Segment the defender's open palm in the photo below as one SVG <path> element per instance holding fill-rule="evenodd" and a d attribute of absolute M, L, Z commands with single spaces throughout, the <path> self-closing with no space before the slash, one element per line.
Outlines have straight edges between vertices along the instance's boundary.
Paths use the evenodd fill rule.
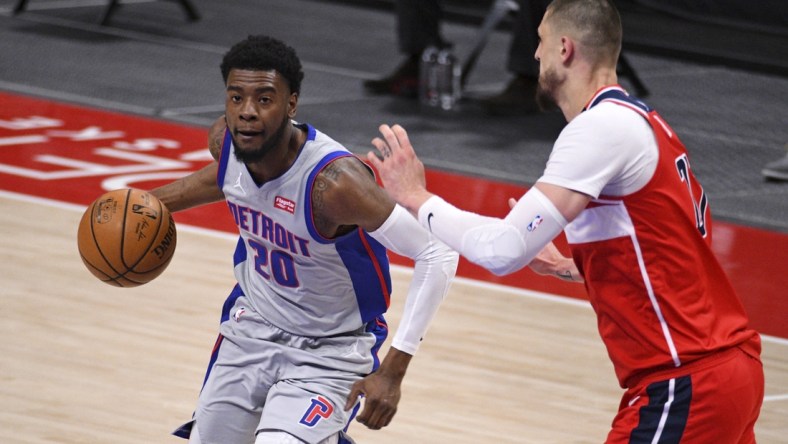
<path fill-rule="evenodd" d="M 374 152 L 369 152 L 367 156 L 371 164 L 377 169 L 385 189 L 394 200 L 416 215 L 422 203 L 432 195 L 426 190 L 426 181 L 423 163 L 418 159 L 410 142 L 406 130 L 399 125 L 390 126 L 385 124 L 378 127 L 382 137 L 373 138 L 372 142 L 382 157 L 382 160 L 376 156 Z"/>

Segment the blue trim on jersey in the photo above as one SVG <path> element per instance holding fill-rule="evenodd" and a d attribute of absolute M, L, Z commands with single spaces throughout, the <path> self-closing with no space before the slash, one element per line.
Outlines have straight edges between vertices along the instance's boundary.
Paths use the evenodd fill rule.
<path fill-rule="evenodd" d="M 330 239 L 325 237 L 320 234 L 314 225 L 311 192 L 316 178 L 321 171 L 330 163 L 337 159 L 344 157 L 350 157 L 354 154 L 344 151 L 337 151 L 327 154 L 324 158 L 320 160 L 310 173 L 307 180 L 304 199 L 305 205 L 305 223 L 308 230 L 313 239 L 322 244 L 327 244 L 335 242 L 335 239 Z M 310 131 L 315 131 L 310 125 Z"/>
<path fill-rule="evenodd" d="M 220 323 L 229 320 L 230 316 L 230 311 L 238 298 L 245 295 L 239 284 L 236 284 L 230 294 L 225 301 L 222 310 L 221 314 Z"/>
<path fill-rule="evenodd" d="M 233 256 L 233 262 L 234 266 L 235 266 L 247 260 L 247 251 L 245 242 L 243 238 L 239 236 Z"/>
<path fill-rule="evenodd" d="M 670 380 L 656 382 L 649 385 L 646 390 L 649 397 L 649 404 L 640 408 L 639 413 L 640 419 L 638 425 L 631 433 L 629 444 L 648 444 L 652 443 L 660 424 L 664 411 L 665 404 L 669 401 L 670 394 L 669 389 Z M 675 379 L 673 398 L 669 408 L 667 419 L 661 432 L 658 443 L 663 444 L 680 442 L 688 419 L 692 394 L 692 383 L 690 375 Z"/>
<path fill-rule="evenodd" d="M 389 332 L 387 323 L 383 315 L 380 315 L 368 323 L 366 327 L 366 332 L 372 333 L 376 338 L 376 342 L 370 350 L 374 360 L 372 372 L 376 371 L 379 368 L 380 364 L 378 353 L 383 344 L 387 338 Z"/>
<path fill-rule="evenodd" d="M 218 168 L 217 177 L 217 184 L 220 190 L 223 189 L 223 186 L 225 179 L 229 156 L 232 150 L 231 148 L 232 140 L 229 129 L 226 129 L 225 132 L 221 150 Z"/>
<path fill-rule="evenodd" d="M 386 248 L 362 230 L 359 229 L 339 239 L 336 243 L 336 249 L 350 277 L 353 286 L 362 320 L 365 324 L 388 310 L 388 302 L 385 295 L 390 295 L 392 287 L 387 252 Z M 373 257 L 365 244 L 369 245 Z"/>
<path fill-rule="evenodd" d="M 316 129 L 312 126 L 308 124 L 303 124 L 306 128 L 307 134 L 307 138 L 305 142 L 305 143 L 311 141 L 315 140 L 316 136 Z"/>
<path fill-rule="evenodd" d="M 323 244 L 334 243 L 337 251 L 349 275 L 353 285 L 362 321 L 366 323 L 388 310 L 388 303 L 386 295 L 390 294 L 392 288 L 386 248 L 361 229 L 357 230 L 335 239 L 326 238 L 320 234 L 314 224 L 311 191 L 317 176 L 328 164 L 340 158 L 355 156 L 347 151 L 336 151 L 328 154 L 319 161 L 308 176 L 304 200 L 306 204 L 305 209 L 306 226 L 311 237 L 316 241 Z"/>
<path fill-rule="evenodd" d="M 590 103 L 586 109 L 590 109 L 602 102 L 610 99 L 622 101 L 626 102 L 642 110 L 647 113 L 651 112 L 652 110 L 649 106 L 640 100 L 628 94 L 622 89 L 614 88 L 616 89 L 611 89 L 600 94 Z"/>

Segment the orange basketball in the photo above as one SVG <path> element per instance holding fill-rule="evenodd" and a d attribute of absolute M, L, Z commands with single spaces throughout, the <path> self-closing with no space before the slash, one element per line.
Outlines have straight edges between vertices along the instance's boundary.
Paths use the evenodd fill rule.
<path fill-rule="evenodd" d="M 175 223 L 168 209 L 154 196 L 148 192 L 136 189 L 119 189 L 107 193 L 98 198 L 87 208 L 80 221 L 78 231 L 78 247 L 82 261 L 91 273 L 104 283 L 119 287 L 134 287 L 151 281 L 164 271 L 173 257 L 177 236 Z"/>

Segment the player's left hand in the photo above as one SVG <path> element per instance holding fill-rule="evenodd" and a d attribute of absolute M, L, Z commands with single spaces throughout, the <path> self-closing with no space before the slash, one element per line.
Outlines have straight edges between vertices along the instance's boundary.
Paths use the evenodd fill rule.
<path fill-rule="evenodd" d="M 362 411 L 357 417 L 357 421 L 374 430 L 387 426 L 395 415 L 401 395 L 401 379 L 388 376 L 384 373 L 376 372 L 354 383 L 344 410 L 352 409 L 359 397 L 363 395 L 364 399 L 364 405 Z"/>

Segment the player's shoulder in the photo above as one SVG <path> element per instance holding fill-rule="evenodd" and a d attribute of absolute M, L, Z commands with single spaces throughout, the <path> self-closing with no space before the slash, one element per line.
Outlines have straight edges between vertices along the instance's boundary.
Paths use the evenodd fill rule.
<path fill-rule="evenodd" d="M 299 126 L 308 133 L 305 143 L 308 146 L 306 155 L 310 157 L 319 171 L 318 175 L 322 175 L 338 169 L 356 171 L 360 165 L 366 165 L 360 159 L 343 145 L 328 135 L 318 130 L 310 125 L 303 124 Z"/>
<path fill-rule="evenodd" d="M 317 178 L 328 182 L 332 186 L 342 189 L 348 189 L 352 192 L 359 189 L 359 187 L 364 188 L 371 185 L 376 184 L 372 170 L 359 158 L 351 153 L 335 152 L 330 161 L 320 168 Z"/>
<path fill-rule="evenodd" d="M 592 121 L 607 121 L 622 118 L 626 119 L 635 118 L 643 119 L 644 113 L 641 108 L 627 102 L 609 100 L 605 100 L 580 114 L 577 119 Z"/>
<path fill-rule="evenodd" d="M 305 133 L 304 148 L 300 155 L 307 158 L 312 162 L 320 164 L 325 164 L 338 157 L 344 156 L 350 153 L 343 145 L 328 135 L 307 124 L 298 124 L 297 127 Z"/>
<path fill-rule="evenodd" d="M 619 137 L 628 137 L 636 133 L 650 132 L 650 126 L 647 120 L 647 116 L 632 106 L 612 101 L 604 101 L 577 116 L 566 128 L 570 129 L 569 133 L 592 135 L 596 135 L 604 139 Z"/>
<path fill-rule="evenodd" d="M 214 159 L 218 160 L 221 154 L 221 152 L 226 130 L 226 123 L 224 114 L 214 121 L 209 129 L 208 146 L 209 151 Z"/>

